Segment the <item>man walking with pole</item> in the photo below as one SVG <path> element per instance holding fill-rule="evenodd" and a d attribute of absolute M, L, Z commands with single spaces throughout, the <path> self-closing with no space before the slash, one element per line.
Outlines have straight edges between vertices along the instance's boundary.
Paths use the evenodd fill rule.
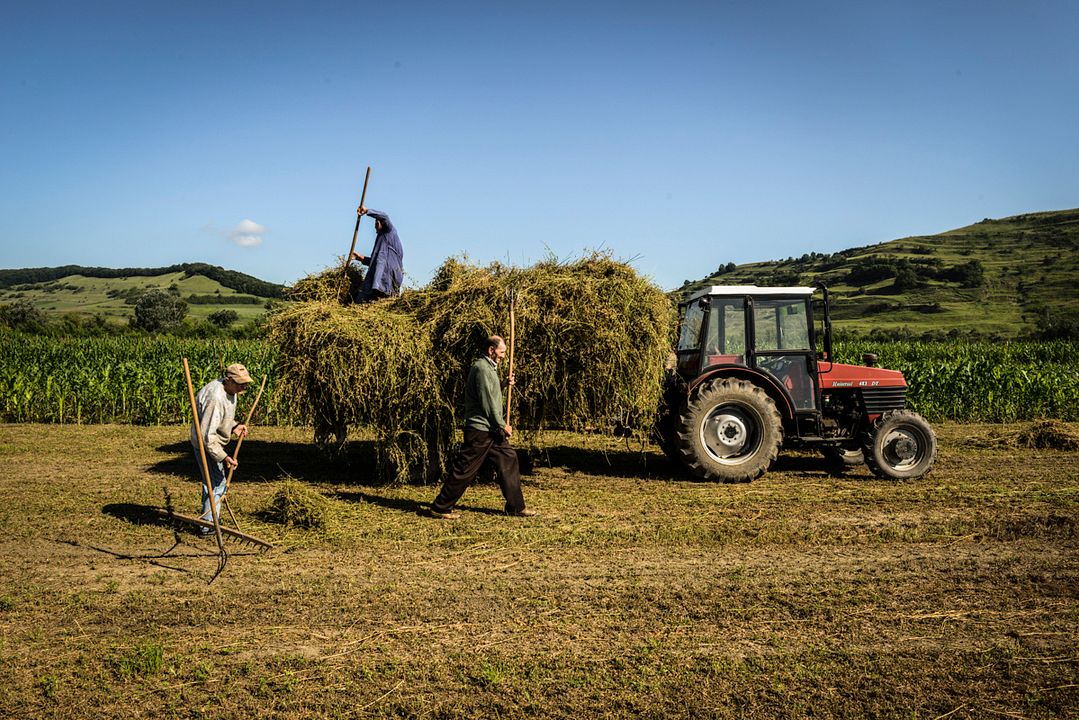
<path fill-rule="evenodd" d="M 465 415 L 464 442 L 452 461 L 450 474 L 431 506 L 430 513 L 436 518 L 450 520 L 461 517 L 453 508 L 473 481 L 486 458 L 490 457 L 495 464 L 507 514 L 517 516 L 534 516 L 536 512 L 526 509 L 521 487 L 520 472 L 516 452 L 507 439 L 512 435 L 512 427 L 503 416 L 502 394 L 497 368 L 506 353 L 506 344 L 502 337 L 495 335 L 487 338 L 483 355 L 472 363 L 465 386 Z M 511 386 L 514 381 L 512 375 L 509 380 Z"/>

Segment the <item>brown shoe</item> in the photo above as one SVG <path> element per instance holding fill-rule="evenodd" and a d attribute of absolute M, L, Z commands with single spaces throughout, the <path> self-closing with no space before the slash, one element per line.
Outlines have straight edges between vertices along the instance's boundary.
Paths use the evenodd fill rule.
<path fill-rule="evenodd" d="M 434 508 L 430 508 L 429 511 L 430 515 L 435 518 L 445 520 L 455 520 L 461 518 L 460 513 L 452 511 L 446 511 L 444 512 L 435 510 Z"/>
<path fill-rule="evenodd" d="M 517 517 L 535 517 L 539 514 L 535 511 L 527 508 L 518 512 L 512 512 L 507 514 Z"/>

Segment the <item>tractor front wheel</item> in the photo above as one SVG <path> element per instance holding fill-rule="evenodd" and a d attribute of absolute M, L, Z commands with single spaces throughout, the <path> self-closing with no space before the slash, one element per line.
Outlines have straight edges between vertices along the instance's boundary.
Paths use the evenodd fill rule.
<path fill-rule="evenodd" d="M 705 479 L 715 479 L 727 482 L 747 482 L 763 474 L 776 458 L 782 438 L 782 421 L 774 403 L 762 388 L 744 380 L 726 379 L 704 383 L 690 398 L 682 414 L 678 436 L 678 448 L 682 461 L 693 474 Z"/>
<path fill-rule="evenodd" d="M 935 434 L 928 422 L 921 416 L 909 410 L 897 410 L 884 413 L 863 436 L 862 447 L 866 462 L 873 473 L 879 477 L 892 480 L 915 479 L 925 476 L 931 469 L 937 453 L 937 443 Z"/>

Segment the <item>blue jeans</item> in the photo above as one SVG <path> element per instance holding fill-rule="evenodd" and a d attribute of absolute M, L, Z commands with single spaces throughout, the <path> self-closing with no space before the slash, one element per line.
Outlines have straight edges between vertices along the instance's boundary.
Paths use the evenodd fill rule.
<path fill-rule="evenodd" d="M 216 462 L 207 456 L 207 462 L 212 486 L 213 486 L 214 503 L 220 518 L 221 503 L 226 491 L 226 474 L 224 462 Z M 205 482 L 202 478 L 201 462 L 196 458 L 199 469 L 198 475 L 201 481 L 202 512 L 200 518 L 209 522 L 213 521 L 212 513 Z"/>

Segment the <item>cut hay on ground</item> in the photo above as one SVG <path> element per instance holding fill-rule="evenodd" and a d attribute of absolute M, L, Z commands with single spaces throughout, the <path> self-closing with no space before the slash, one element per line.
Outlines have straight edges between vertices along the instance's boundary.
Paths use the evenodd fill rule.
<path fill-rule="evenodd" d="M 481 268 L 456 259 L 446 261 L 426 288 L 367 305 L 340 305 L 341 271 L 333 268 L 299 283 L 306 299 L 271 319 L 271 338 L 280 349 L 279 391 L 289 406 L 310 418 L 321 440 L 343 433 L 344 426 L 367 426 L 376 434 L 380 447 L 380 471 L 400 481 L 410 477 L 436 479 L 444 470 L 460 415 L 464 380 L 484 338 L 495 333 L 509 338 L 509 296 L 516 295 L 514 427 L 529 433 L 547 428 L 611 427 L 617 423 L 642 426 L 650 423 L 661 398 L 664 363 L 670 350 L 671 302 L 661 290 L 627 265 L 601 253 L 570 263 L 548 260 L 523 269 L 494 264 Z"/>
<path fill-rule="evenodd" d="M 286 526 L 310 530 L 323 530 L 332 524 L 332 514 L 330 504 L 322 495 L 295 479 L 289 478 L 282 482 L 271 498 L 268 506 L 261 514 L 261 518 L 267 521 L 281 524 Z"/>
<path fill-rule="evenodd" d="M 1068 424 L 1055 420 L 1042 420 L 1034 423 L 1020 433 L 1017 439 L 1017 444 L 1021 447 L 1039 449 L 1074 450 L 1079 450 L 1079 435 Z"/>

